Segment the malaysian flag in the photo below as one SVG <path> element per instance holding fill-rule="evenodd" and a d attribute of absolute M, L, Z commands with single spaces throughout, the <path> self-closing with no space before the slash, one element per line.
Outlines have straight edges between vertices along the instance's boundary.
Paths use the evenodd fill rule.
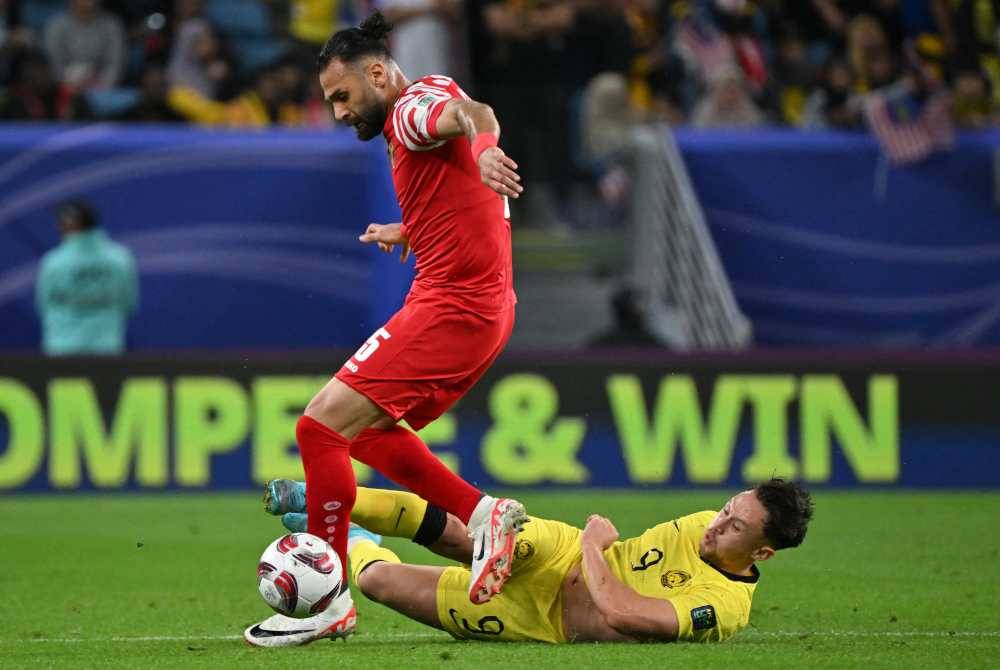
<path fill-rule="evenodd" d="M 868 123 L 888 159 L 895 165 L 909 165 L 923 160 L 935 151 L 950 148 L 954 140 L 954 127 L 952 117 L 952 96 L 944 89 L 923 99 L 917 97 L 907 87 L 897 86 L 883 92 L 872 93 L 865 101 L 864 112 Z"/>
<path fill-rule="evenodd" d="M 907 165 L 921 161 L 937 150 L 950 148 L 954 142 L 953 99 L 943 80 L 942 60 L 944 55 L 944 44 L 938 36 L 921 35 L 906 44 L 904 48 L 905 63 L 910 74 L 906 80 L 870 95 L 864 104 L 864 113 L 869 125 L 890 162 L 896 165 Z M 918 82 L 922 83 L 923 95 L 919 95 Z"/>

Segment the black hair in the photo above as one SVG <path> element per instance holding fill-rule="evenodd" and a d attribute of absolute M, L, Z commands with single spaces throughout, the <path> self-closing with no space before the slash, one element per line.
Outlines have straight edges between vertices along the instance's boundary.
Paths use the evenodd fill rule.
<path fill-rule="evenodd" d="M 776 550 L 799 546 L 805 537 L 808 524 L 813 515 L 813 503 L 810 493 L 793 482 L 787 481 L 781 478 L 773 478 L 768 481 L 757 485 L 753 490 L 767 512 L 767 519 L 764 524 L 763 533 Z"/>
<path fill-rule="evenodd" d="M 98 224 L 97 217 L 93 208 L 90 204 L 82 200 L 70 200 L 59 205 L 57 212 L 59 219 L 68 218 L 72 219 L 79 230 L 84 231 L 94 229 Z"/>
<path fill-rule="evenodd" d="M 350 63 L 361 57 L 371 55 L 382 57 L 391 57 L 386 40 L 389 33 L 394 27 L 377 9 L 357 27 L 340 30 L 331 36 L 324 45 L 317 58 L 317 66 L 320 73 L 325 69 L 335 57 L 345 63 Z"/>

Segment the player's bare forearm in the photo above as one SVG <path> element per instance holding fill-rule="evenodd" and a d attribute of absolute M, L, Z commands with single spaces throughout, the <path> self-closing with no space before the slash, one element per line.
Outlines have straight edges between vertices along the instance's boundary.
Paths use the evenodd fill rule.
<path fill-rule="evenodd" d="M 486 186 L 503 196 L 517 198 L 523 190 L 517 170 L 517 164 L 496 145 L 500 132 L 500 128 L 492 109 L 487 105 L 469 100 L 453 99 L 447 103 L 437 122 L 437 137 L 441 139 L 452 139 L 464 135 L 469 139 L 474 157 L 477 163 L 482 181 Z"/>
<path fill-rule="evenodd" d="M 499 138 L 500 132 L 499 124 L 491 107 L 483 103 L 469 100 L 454 99 L 448 102 L 437 121 L 437 138 L 442 139 L 451 139 L 465 135 L 472 143 L 480 133 L 490 133 Z"/>
<path fill-rule="evenodd" d="M 604 556 L 604 550 L 617 539 L 617 532 L 608 520 L 601 517 L 591 516 L 581 541 L 583 557 L 582 564 L 586 585 L 592 601 L 604 617 L 607 624 L 621 634 L 640 639 L 670 641 L 676 640 L 678 630 L 676 611 L 669 602 L 641 596 L 618 579 L 612 572 Z"/>

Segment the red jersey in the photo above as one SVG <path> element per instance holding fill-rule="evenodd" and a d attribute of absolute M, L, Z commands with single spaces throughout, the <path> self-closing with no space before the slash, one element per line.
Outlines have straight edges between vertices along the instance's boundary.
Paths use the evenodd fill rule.
<path fill-rule="evenodd" d="M 516 301 L 512 283 L 511 231 L 504 198 L 482 183 L 478 167 L 473 159 L 469 140 L 464 136 L 449 140 L 438 139 L 437 121 L 449 99 L 470 99 L 450 77 L 431 75 L 417 80 L 403 90 L 393 107 L 382 130 L 388 144 L 394 184 L 403 217 L 403 231 L 416 258 L 417 275 L 410 290 L 410 297 L 435 297 L 458 303 L 479 313 L 495 313 L 511 308 Z"/>

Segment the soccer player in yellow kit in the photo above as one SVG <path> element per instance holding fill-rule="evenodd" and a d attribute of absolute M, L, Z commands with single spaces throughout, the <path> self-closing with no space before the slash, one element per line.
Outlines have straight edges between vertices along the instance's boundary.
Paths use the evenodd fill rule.
<path fill-rule="evenodd" d="M 748 625 L 753 593 L 760 575 L 754 563 L 772 558 L 776 550 L 801 544 L 812 515 L 811 495 L 794 483 L 773 479 L 731 497 L 719 511 L 696 512 L 658 525 L 633 538 L 620 541 L 614 525 L 605 517 L 591 515 L 583 531 L 558 521 L 533 518 L 518 537 L 511 578 L 501 593 L 486 604 L 471 604 L 468 594 L 468 568 L 404 564 L 371 533 L 355 528 L 349 544 L 352 577 L 365 595 L 413 619 L 463 639 L 562 643 L 592 641 L 723 641 Z M 469 564 L 473 547 L 462 522 L 409 493 L 362 488 L 354 520 L 372 532 L 411 538 L 439 554 Z"/>

